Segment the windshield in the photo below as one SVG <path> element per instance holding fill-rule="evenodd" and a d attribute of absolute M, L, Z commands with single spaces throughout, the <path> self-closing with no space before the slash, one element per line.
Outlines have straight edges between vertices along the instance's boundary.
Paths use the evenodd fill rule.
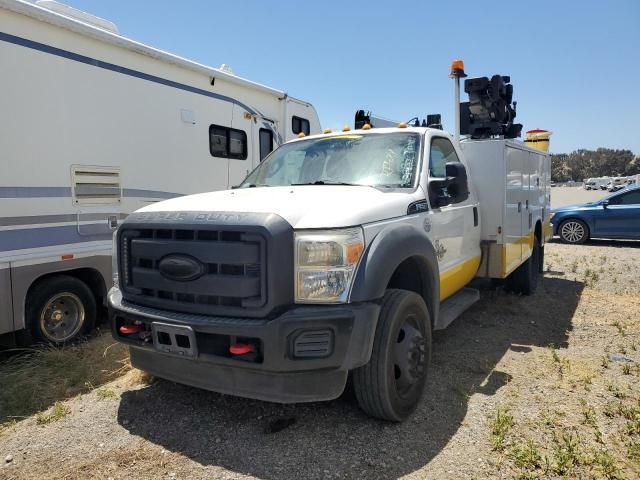
<path fill-rule="evenodd" d="M 407 188 L 412 187 L 419 158 L 420 135 L 412 132 L 389 133 L 352 134 L 329 136 L 293 142 L 285 144 L 270 154 L 244 181 L 239 187 L 306 185 L 333 185 L 337 184 L 360 185 L 394 188 Z"/>

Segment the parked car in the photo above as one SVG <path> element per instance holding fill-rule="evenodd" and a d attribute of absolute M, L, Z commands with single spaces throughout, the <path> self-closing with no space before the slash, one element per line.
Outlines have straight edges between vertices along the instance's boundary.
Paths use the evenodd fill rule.
<path fill-rule="evenodd" d="M 597 201 L 579 205 L 574 205 L 553 209 L 551 220 L 553 227 L 553 234 L 559 236 L 564 243 L 578 244 L 583 243 L 591 238 L 634 239 L 640 239 L 640 186 L 628 188 Z"/>

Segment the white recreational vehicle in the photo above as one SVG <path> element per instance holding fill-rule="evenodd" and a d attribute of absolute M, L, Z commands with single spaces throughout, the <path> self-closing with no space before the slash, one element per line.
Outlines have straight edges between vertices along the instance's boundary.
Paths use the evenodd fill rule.
<path fill-rule="evenodd" d="M 1 134 L 0 181 L 0 335 L 21 330 L 30 331 L 36 340 L 62 343 L 90 329 L 110 285 L 112 232 L 127 214 L 153 202 L 190 193 L 226 189 L 240 182 L 274 147 L 300 134 L 320 134 L 319 120 L 313 105 L 290 97 L 286 93 L 235 76 L 227 66 L 217 70 L 122 37 L 113 23 L 49 0 L 34 4 L 16 0 L 0 0 L 0 68 L 2 75 L 0 130 Z"/>

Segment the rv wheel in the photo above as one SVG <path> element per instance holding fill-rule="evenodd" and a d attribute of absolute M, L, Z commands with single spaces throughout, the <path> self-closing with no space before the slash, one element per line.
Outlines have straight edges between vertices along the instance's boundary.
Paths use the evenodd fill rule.
<path fill-rule="evenodd" d="M 31 288 L 26 301 L 26 318 L 34 341 L 60 345 L 73 341 L 93 328 L 96 318 L 96 302 L 93 294 L 85 283 L 74 277 L 64 275 L 60 275 L 40 281 Z"/>
<path fill-rule="evenodd" d="M 423 299 L 414 292 L 390 289 L 385 293 L 375 335 L 371 358 L 368 364 L 355 370 L 353 374 L 353 385 L 358 404 L 367 414 L 385 420 L 399 422 L 405 419 L 414 411 L 422 397 L 431 350 L 431 329 L 429 312 Z"/>

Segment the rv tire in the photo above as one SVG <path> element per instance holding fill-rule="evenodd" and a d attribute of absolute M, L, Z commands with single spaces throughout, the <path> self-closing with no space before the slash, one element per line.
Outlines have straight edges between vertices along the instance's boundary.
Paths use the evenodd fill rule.
<path fill-rule="evenodd" d="M 92 330 L 95 324 L 97 311 L 96 301 L 92 292 L 86 284 L 77 278 L 67 275 L 57 275 L 40 281 L 33 285 L 27 297 L 25 313 L 31 335 L 34 342 L 62 345 L 78 339 Z"/>

